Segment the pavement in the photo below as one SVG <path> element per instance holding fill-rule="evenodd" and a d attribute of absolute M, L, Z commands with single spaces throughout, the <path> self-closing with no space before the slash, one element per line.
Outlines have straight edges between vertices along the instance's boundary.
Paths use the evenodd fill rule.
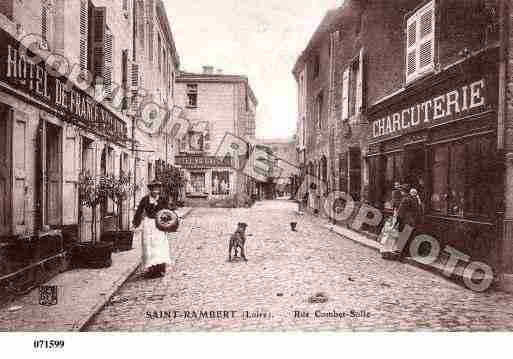
<path fill-rule="evenodd" d="M 326 227 L 326 220 L 308 215 L 297 215 L 297 204 L 283 200 L 257 202 L 251 209 L 196 208 L 181 228 L 179 239 L 170 243 L 173 264 L 165 277 L 151 280 L 143 278 L 140 271 L 135 272 L 83 330 L 92 331 L 305 331 L 334 330 L 347 331 L 513 331 L 513 295 L 499 292 L 476 293 L 429 272 L 400 262 L 383 260 L 375 248 L 366 247 Z M 227 262 L 227 247 L 229 237 L 240 220 L 249 224 L 246 251 L 248 262 Z M 290 221 L 298 221 L 297 232 L 291 232 Z"/>
<path fill-rule="evenodd" d="M 139 236 L 134 236 L 133 249 L 129 251 L 112 254 L 112 267 L 100 269 L 74 269 L 58 274 L 44 285 L 57 286 L 58 290 L 58 304 L 53 306 L 44 306 L 39 304 L 39 289 L 37 288 L 25 295 L 19 297 L 4 307 L 0 309 L 0 331 L 62 332 L 75 331 L 80 331 L 95 314 L 102 309 L 112 296 L 137 269 L 141 262 L 141 242 Z M 190 214 L 191 208 L 179 208 L 176 213 L 182 218 Z"/>

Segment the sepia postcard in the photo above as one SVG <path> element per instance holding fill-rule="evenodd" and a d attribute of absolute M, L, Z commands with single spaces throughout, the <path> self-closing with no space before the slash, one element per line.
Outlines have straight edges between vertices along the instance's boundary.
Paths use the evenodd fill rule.
<path fill-rule="evenodd" d="M 513 3 L 508 0 L 226 0 L 215 1 L 119 0 L 0 0 L 0 333 L 39 333 L 30 344 L 39 351 L 64 349 L 66 340 L 50 333 L 89 332 L 373 332 L 510 332 L 513 328 Z"/>

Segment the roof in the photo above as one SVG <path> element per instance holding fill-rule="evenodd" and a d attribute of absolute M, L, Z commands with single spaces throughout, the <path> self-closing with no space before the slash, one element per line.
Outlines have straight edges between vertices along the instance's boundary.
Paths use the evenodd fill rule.
<path fill-rule="evenodd" d="M 328 33 L 338 30 L 343 23 L 352 19 L 355 14 L 354 9 L 350 1 L 345 0 L 342 5 L 335 9 L 328 10 L 314 33 L 310 39 L 306 47 L 298 58 L 292 71 L 295 76 L 299 73 L 302 66 L 306 61 L 311 51 L 317 48 L 322 40 L 325 39 Z"/>
<path fill-rule="evenodd" d="M 170 26 L 169 20 L 162 0 L 158 0 L 156 8 L 157 10 L 157 15 L 160 22 L 163 26 L 165 31 L 165 35 L 168 43 L 170 44 L 174 61 L 175 59 L 175 67 L 178 69 L 180 66 L 180 59 L 175 45 L 174 38 Z"/>
<path fill-rule="evenodd" d="M 248 90 L 250 96 L 255 105 L 258 105 L 258 101 L 249 83 L 247 76 L 239 75 L 223 74 L 215 73 L 211 74 L 205 73 L 195 73 L 180 71 L 176 79 L 176 83 L 188 83 L 192 82 L 199 83 L 244 83 Z"/>

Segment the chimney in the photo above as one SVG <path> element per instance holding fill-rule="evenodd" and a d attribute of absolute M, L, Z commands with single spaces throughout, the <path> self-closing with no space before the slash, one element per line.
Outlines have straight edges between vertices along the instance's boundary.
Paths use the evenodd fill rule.
<path fill-rule="evenodd" d="M 213 74 L 214 72 L 214 67 L 212 66 L 203 66 L 203 74 Z"/>

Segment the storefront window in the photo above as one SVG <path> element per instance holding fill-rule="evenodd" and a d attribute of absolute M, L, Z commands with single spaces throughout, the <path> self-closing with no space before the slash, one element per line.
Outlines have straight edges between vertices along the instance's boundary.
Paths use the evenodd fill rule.
<path fill-rule="evenodd" d="M 435 146 L 433 149 L 431 205 L 431 211 L 446 215 L 471 218 L 492 218 L 494 209 L 494 188 L 500 187 L 494 164 L 495 153 L 493 137 L 484 138 L 474 138 L 464 141 Z"/>
<path fill-rule="evenodd" d="M 432 181 L 431 209 L 436 212 L 440 212 L 445 215 L 447 211 L 447 192 L 448 158 L 449 149 L 447 145 L 441 145 L 435 147 L 433 150 Z"/>
<path fill-rule="evenodd" d="M 213 171 L 212 174 L 212 194 L 215 195 L 228 195 L 230 190 L 229 173 L 230 175 L 229 171 Z"/>

